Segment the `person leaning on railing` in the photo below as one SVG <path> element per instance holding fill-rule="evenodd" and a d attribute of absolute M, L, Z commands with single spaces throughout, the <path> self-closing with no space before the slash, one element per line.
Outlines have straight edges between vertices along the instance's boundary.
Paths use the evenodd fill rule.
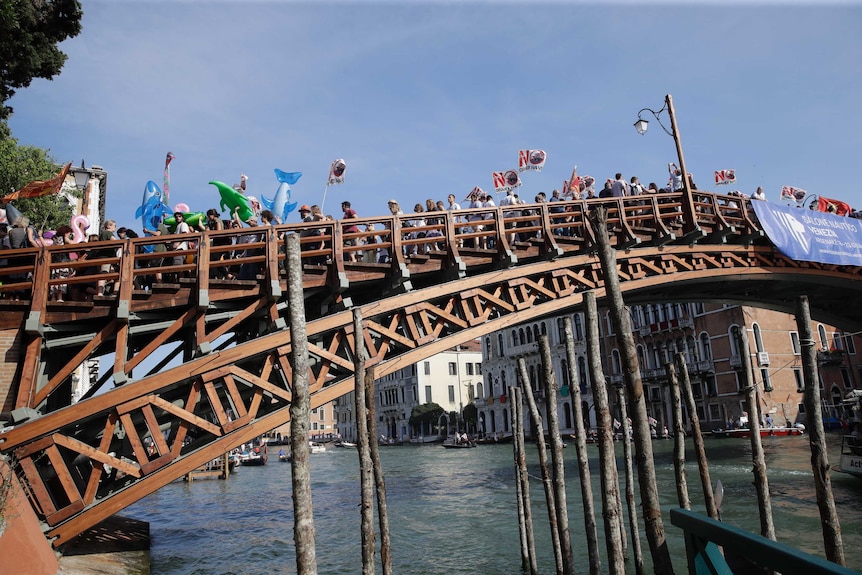
<path fill-rule="evenodd" d="M 206 220 L 199 221 L 197 228 L 201 231 L 221 231 L 225 229 L 224 223 L 218 210 L 212 208 L 207 210 L 206 215 Z M 222 279 L 227 276 L 228 271 L 226 267 L 211 264 L 209 275 L 210 279 Z M 216 247 L 232 246 L 232 237 L 224 234 L 211 238 L 211 246 Z M 229 258 L 231 252 L 227 251 L 215 251 L 211 253 L 210 262 L 220 262 Z"/>

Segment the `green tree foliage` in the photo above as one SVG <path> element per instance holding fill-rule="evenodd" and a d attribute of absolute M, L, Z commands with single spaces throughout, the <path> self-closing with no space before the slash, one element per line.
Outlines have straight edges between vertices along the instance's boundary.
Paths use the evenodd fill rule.
<path fill-rule="evenodd" d="M 46 150 L 36 147 L 19 145 L 17 139 L 10 137 L 3 137 L 0 129 L 0 197 L 18 190 L 34 180 L 46 180 L 57 176 L 61 168 Z M 32 225 L 38 230 L 56 229 L 60 225 L 69 224 L 72 214 L 72 209 L 67 200 L 59 194 L 40 197 L 20 199 L 11 202 L 15 207 L 30 219 Z M 0 126 L 6 125 L 0 121 Z M 76 190 L 73 195 L 78 195 Z"/>
<path fill-rule="evenodd" d="M 17 89 L 29 86 L 33 78 L 51 79 L 61 71 L 67 57 L 57 46 L 63 40 L 77 36 L 81 30 L 82 9 L 79 0 L 1 0 L 0 5 L 0 105 L 0 119 L 6 119 L 12 114 L 12 108 L 5 105 Z"/>
<path fill-rule="evenodd" d="M 424 423 L 427 428 L 431 428 L 436 427 L 439 418 L 444 412 L 444 408 L 433 402 L 422 404 L 414 407 L 408 422 L 411 427 L 418 428 Z"/>

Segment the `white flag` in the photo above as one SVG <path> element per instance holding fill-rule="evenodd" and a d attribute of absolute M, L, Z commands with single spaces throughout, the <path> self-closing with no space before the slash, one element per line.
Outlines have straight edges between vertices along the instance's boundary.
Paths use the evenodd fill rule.
<path fill-rule="evenodd" d="M 718 185 L 736 183 L 735 170 L 720 170 L 715 172 L 715 184 Z"/>
<path fill-rule="evenodd" d="M 519 171 L 521 172 L 531 170 L 541 171 L 544 166 L 546 159 L 546 153 L 542 150 L 520 150 L 518 155 L 519 157 Z"/>
<path fill-rule="evenodd" d="M 504 193 L 513 190 L 521 185 L 521 183 L 518 172 L 511 170 L 503 172 L 492 172 L 492 179 L 495 190 L 500 193 Z"/>
<path fill-rule="evenodd" d="M 328 185 L 340 184 L 344 182 L 344 173 L 346 169 L 346 162 L 342 159 L 336 159 L 331 166 L 328 181 Z"/>

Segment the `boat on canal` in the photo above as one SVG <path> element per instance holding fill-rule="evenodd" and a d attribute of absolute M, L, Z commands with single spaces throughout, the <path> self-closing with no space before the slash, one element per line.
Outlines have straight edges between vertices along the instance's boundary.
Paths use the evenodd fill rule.
<path fill-rule="evenodd" d="M 760 437 L 785 436 L 796 436 L 804 434 L 804 426 L 797 424 L 796 426 L 786 427 L 764 427 L 760 428 Z M 719 437 L 738 438 L 748 438 L 751 434 L 750 428 L 737 428 L 739 429 L 717 430 L 712 432 L 713 436 Z"/>
<path fill-rule="evenodd" d="M 844 411 L 843 418 L 844 424 L 839 463 L 835 470 L 862 478 L 862 390 L 852 390 L 844 400 L 843 405 Z"/>
<path fill-rule="evenodd" d="M 456 434 L 454 437 L 450 438 L 443 442 L 442 447 L 449 449 L 461 449 L 477 447 L 477 443 L 465 434 L 461 435 Z"/>
<path fill-rule="evenodd" d="M 242 466 L 262 466 L 266 464 L 268 459 L 268 448 L 266 442 L 256 440 L 239 454 L 239 459 Z"/>

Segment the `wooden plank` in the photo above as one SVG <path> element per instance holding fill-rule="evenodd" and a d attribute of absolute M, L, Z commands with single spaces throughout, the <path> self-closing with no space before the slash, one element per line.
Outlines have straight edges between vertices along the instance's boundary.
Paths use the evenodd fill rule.
<path fill-rule="evenodd" d="M 281 399 L 289 403 L 291 399 L 291 395 L 290 391 L 274 385 L 261 377 L 259 377 L 237 366 L 232 366 L 232 371 L 235 376 L 247 381 L 256 387 L 268 392 Z"/>
<path fill-rule="evenodd" d="M 216 415 L 217 419 L 222 427 L 226 426 L 230 421 L 228 418 L 214 385 L 212 382 L 205 382 L 203 386 L 210 403 L 210 405 Z M 245 413 L 245 406 L 241 404 L 236 406 L 237 410 L 241 409 L 243 413 L 238 415 L 237 420 L 242 420 L 246 414 Z"/>
<path fill-rule="evenodd" d="M 224 386 L 236 408 L 238 416 L 241 417 L 245 416 L 247 412 L 243 400 L 237 387 L 236 382 L 232 374 L 227 376 L 223 380 Z"/>
<path fill-rule="evenodd" d="M 83 511 L 85 506 L 82 500 L 73 501 L 73 502 L 59 510 L 45 517 L 46 523 L 50 526 L 55 526 L 69 518 Z"/>
<path fill-rule="evenodd" d="M 163 410 L 172 414 L 178 418 L 191 424 L 207 432 L 217 436 L 223 435 L 220 427 L 196 415 L 191 411 L 179 407 L 159 397 L 153 397 L 151 403 L 155 406 Z"/>
<path fill-rule="evenodd" d="M 133 357 L 126 362 L 126 369 L 130 371 L 137 367 L 140 363 L 163 345 L 190 321 L 196 316 L 196 310 L 192 309 L 188 309 L 168 327 L 160 332 Z"/>
<path fill-rule="evenodd" d="M 93 339 L 85 344 L 62 369 L 55 374 L 43 388 L 38 390 L 34 396 L 33 400 L 33 404 L 37 406 L 41 404 L 52 392 L 70 376 L 75 369 L 89 357 L 91 353 L 106 341 L 112 335 L 116 332 L 117 326 L 117 320 L 112 320 L 103 329 L 99 330 Z"/>
<path fill-rule="evenodd" d="M 152 439 L 159 454 L 162 455 L 168 454 L 169 450 L 152 407 L 152 404 L 148 404 L 142 408 L 142 412 Z"/>
<path fill-rule="evenodd" d="M 120 416 L 120 418 L 127 441 L 131 444 L 134 455 L 141 467 L 145 466 L 149 461 L 149 456 L 146 449 L 141 440 L 137 430 L 135 427 L 130 414 L 126 413 Z"/>
<path fill-rule="evenodd" d="M 140 468 L 119 458 L 71 437 L 61 434 L 55 434 L 53 437 L 56 444 L 87 457 L 95 462 L 115 468 L 132 477 L 141 477 L 142 475 Z"/>
<path fill-rule="evenodd" d="M 47 448 L 45 452 L 48 457 L 54 471 L 70 503 L 74 503 L 77 501 L 82 501 L 82 497 L 70 473 L 67 465 L 55 442 L 55 444 Z"/>
<path fill-rule="evenodd" d="M 56 512 L 56 508 L 51 497 L 46 488 L 42 477 L 31 457 L 18 457 L 18 464 L 21 468 L 26 478 L 27 488 L 34 498 L 37 505 L 36 511 L 44 516 L 48 516 Z"/>

